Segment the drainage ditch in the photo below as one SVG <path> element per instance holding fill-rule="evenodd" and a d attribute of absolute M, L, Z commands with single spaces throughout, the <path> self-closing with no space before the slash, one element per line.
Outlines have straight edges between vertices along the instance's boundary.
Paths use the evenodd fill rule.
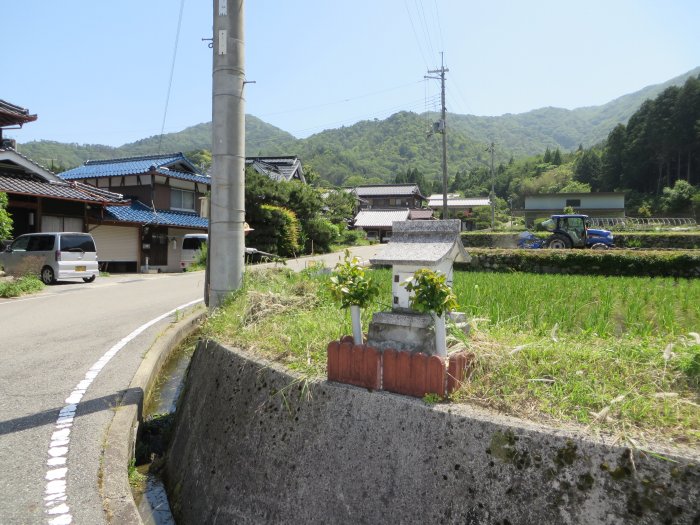
<path fill-rule="evenodd" d="M 171 432 L 178 400 L 183 389 L 189 364 L 199 335 L 195 333 L 177 347 L 163 367 L 143 411 L 143 421 L 139 428 L 136 446 L 134 465 L 129 469 L 129 478 L 135 503 L 145 525 L 176 525 L 171 512 L 165 488 L 160 477 L 160 473 Z"/>

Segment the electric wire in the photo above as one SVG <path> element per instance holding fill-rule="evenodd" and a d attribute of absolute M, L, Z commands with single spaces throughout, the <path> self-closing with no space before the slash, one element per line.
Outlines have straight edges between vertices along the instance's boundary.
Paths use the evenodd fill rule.
<path fill-rule="evenodd" d="M 428 62 L 424 53 L 422 45 L 414 24 L 410 9 L 407 0 L 404 0 L 404 3 L 414 35 L 419 51 L 426 67 L 426 69 L 429 69 Z"/>
<path fill-rule="evenodd" d="M 424 81 L 420 80 L 397 86 L 356 96 L 319 104 L 290 109 L 282 111 L 266 113 L 258 115 L 260 117 L 267 117 L 291 113 L 335 105 L 350 102 L 380 94 L 382 94 L 404 88 L 404 87 L 413 86 Z"/>
<path fill-rule="evenodd" d="M 433 46 L 432 41 L 430 34 L 430 30 L 428 26 L 427 20 L 423 6 L 422 0 L 414 0 L 416 7 L 416 11 L 418 15 L 419 20 L 423 29 L 431 56 L 437 55 Z"/>
<path fill-rule="evenodd" d="M 181 0 L 174 47 L 170 73 L 164 111 L 162 124 L 158 144 L 158 154 L 162 153 L 161 152 L 163 136 L 167 117 L 169 103 L 173 81 L 175 67 L 178 47 L 183 15 L 185 0 Z"/>
<path fill-rule="evenodd" d="M 438 32 L 440 39 L 440 47 L 444 52 L 445 45 L 444 47 L 444 42 L 443 33 L 441 25 L 439 11 L 438 7 L 437 0 L 434 0 L 435 15 L 436 23 L 438 28 Z"/>

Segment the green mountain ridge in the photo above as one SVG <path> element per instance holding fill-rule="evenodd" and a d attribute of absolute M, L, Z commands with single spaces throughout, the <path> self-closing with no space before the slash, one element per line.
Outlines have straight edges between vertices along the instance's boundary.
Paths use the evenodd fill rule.
<path fill-rule="evenodd" d="M 304 139 L 300 139 L 251 115 L 246 116 L 246 156 L 298 155 L 305 164 L 312 166 L 322 178 L 340 186 L 351 176 L 359 176 L 369 179 L 392 181 L 397 173 L 415 168 L 429 177 L 438 177 L 441 172 L 441 143 L 439 135 L 428 136 L 431 124 L 440 117 L 435 113 L 399 112 L 383 120 L 358 122 L 350 126 L 327 130 Z M 540 154 L 547 148 L 568 151 L 576 149 L 579 144 L 589 147 L 604 140 L 616 124 L 626 122 L 645 100 L 652 98 L 671 85 L 682 85 L 688 77 L 700 75 L 699 67 L 664 83 L 646 87 L 636 92 L 622 96 L 603 105 L 577 108 L 572 110 L 552 107 L 540 108 L 524 113 L 489 117 L 469 115 L 448 114 L 448 168 L 451 175 L 486 163 L 485 146 L 493 140 L 496 144 L 496 161 L 505 163 L 509 158 Z M 150 137 L 118 147 L 71 144 L 48 141 L 33 141 L 19 146 L 20 151 L 37 162 L 60 169 L 71 168 L 91 159 L 95 160 L 180 151 L 211 150 L 211 122 L 189 127 L 179 132 Z"/>

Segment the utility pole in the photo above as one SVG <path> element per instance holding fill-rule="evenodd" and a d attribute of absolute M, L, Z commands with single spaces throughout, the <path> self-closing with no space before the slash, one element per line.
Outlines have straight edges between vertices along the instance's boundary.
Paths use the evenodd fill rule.
<path fill-rule="evenodd" d="M 437 124 L 436 131 L 442 134 L 442 162 L 443 196 L 443 205 L 442 220 L 448 220 L 447 195 L 448 182 L 447 169 L 447 146 L 446 137 L 447 131 L 446 120 L 445 87 L 445 73 L 449 71 L 444 65 L 444 53 L 441 51 L 441 65 L 440 69 L 432 70 L 427 71 L 430 74 L 440 74 L 440 77 L 428 76 L 424 78 L 436 79 L 441 81 L 441 120 Z"/>
<path fill-rule="evenodd" d="M 490 171 L 491 179 L 491 190 L 490 194 L 491 214 L 491 227 L 493 232 L 495 225 L 495 190 L 494 167 L 494 161 L 495 143 L 492 141 L 486 151 L 489 151 L 491 154 Z"/>
<path fill-rule="evenodd" d="M 211 212 L 209 216 L 209 233 L 207 289 L 204 296 L 210 309 L 217 308 L 231 292 L 240 288 L 243 279 L 245 246 L 244 235 L 245 108 L 243 92 L 245 83 L 244 68 L 244 0 L 213 0 L 214 32 L 213 36 L 212 137 L 212 157 Z"/>

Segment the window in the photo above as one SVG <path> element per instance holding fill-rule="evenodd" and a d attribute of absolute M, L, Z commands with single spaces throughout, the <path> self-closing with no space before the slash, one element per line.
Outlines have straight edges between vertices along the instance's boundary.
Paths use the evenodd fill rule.
<path fill-rule="evenodd" d="M 55 237 L 52 235 L 40 235 L 36 236 L 31 236 L 29 242 L 28 246 L 27 251 L 52 251 L 54 248 L 54 243 Z"/>
<path fill-rule="evenodd" d="M 579 199 L 567 199 L 566 202 L 566 207 L 581 207 L 581 200 Z"/>
<path fill-rule="evenodd" d="M 195 210 L 195 192 L 171 188 L 171 204 L 170 208 L 174 210 L 193 211 Z"/>
<path fill-rule="evenodd" d="M 89 252 L 95 252 L 96 250 L 93 239 L 90 235 L 61 235 L 60 240 L 60 250 L 64 251 Z"/>

